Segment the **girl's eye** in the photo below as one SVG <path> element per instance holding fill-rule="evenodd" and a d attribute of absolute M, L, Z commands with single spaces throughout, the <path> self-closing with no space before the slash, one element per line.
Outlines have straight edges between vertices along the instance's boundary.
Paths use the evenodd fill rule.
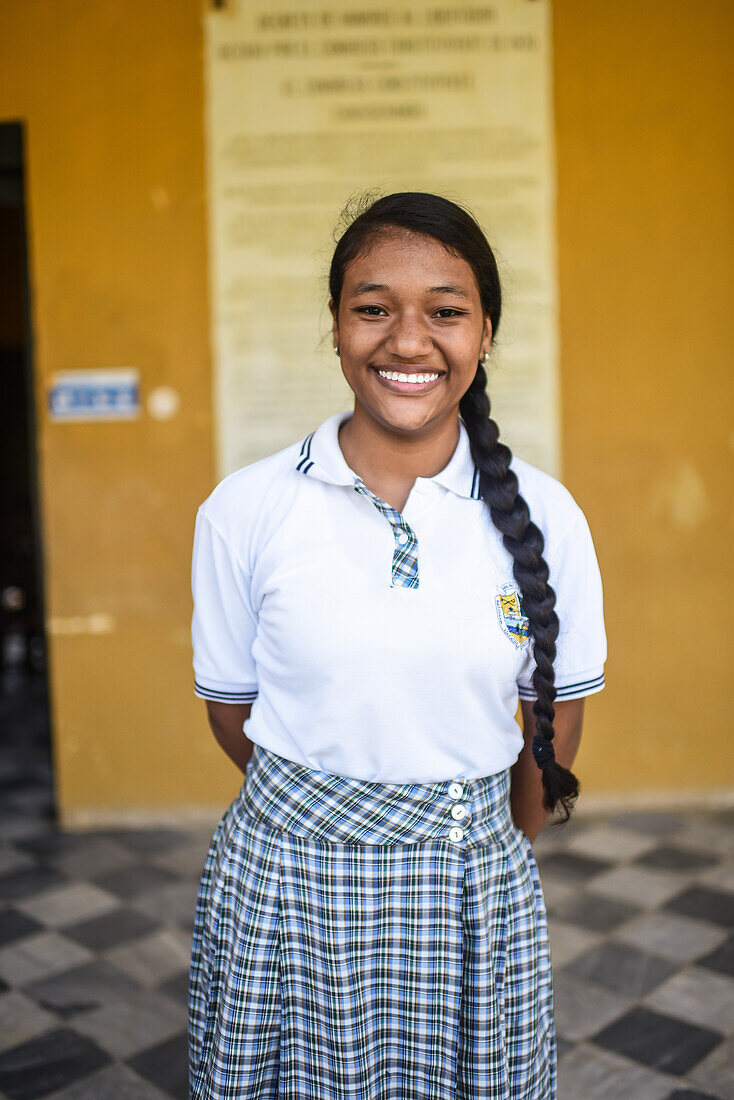
<path fill-rule="evenodd" d="M 379 316 L 385 313 L 385 310 L 381 307 L 374 305 L 366 305 L 368 306 L 357 307 L 356 312 L 365 314 L 369 316 Z"/>
<path fill-rule="evenodd" d="M 444 307 L 436 311 L 436 315 L 440 317 L 447 318 L 457 316 L 462 316 L 463 311 L 455 309 L 451 307 Z"/>

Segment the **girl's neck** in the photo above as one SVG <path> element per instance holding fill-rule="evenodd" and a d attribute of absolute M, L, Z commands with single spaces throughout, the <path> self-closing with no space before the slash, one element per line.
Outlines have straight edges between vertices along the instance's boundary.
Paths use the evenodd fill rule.
<path fill-rule="evenodd" d="M 456 448 L 459 437 L 458 415 L 446 418 L 436 425 L 414 433 L 393 431 L 381 424 L 356 404 L 353 415 L 341 425 L 339 432 L 339 444 L 348 466 L 362 478 L 367 488 L 401 512 L 416 477 L 430 478 L 442 470 L 449 462 Z"/>

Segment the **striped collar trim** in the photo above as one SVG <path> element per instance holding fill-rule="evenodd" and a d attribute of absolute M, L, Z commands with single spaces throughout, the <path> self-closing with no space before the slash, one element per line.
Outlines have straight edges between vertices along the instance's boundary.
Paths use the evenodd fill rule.
<path fill-rule="evenodd" d="M 303 473 L 329 483 L 353 486 L 357 476 L 347 464 L 338 442 L 338 431 L 342 423 L 351 417 L 351 412 L 340 412 L 331 416 L 316 429 L 308 434 L 303 441 L 296 459 L 296 469 Z M 468 435 L 465 425 L 459 420 L 460 435 L 458 444 L 448 464 L 432 478 L 422 480 L 436 482 L 457 495 L 479 500 L 479 470 L 475 467 L 471 457 Z"/>
<path fill-rule="evenodd" d="M 304 440 L 301 447 L 295 467 L 303 473 L 309 473 L 314 466 L 314 462 L 311 458 L 311 448 L 312 442 L 315 432 L 312 431 Z"/>

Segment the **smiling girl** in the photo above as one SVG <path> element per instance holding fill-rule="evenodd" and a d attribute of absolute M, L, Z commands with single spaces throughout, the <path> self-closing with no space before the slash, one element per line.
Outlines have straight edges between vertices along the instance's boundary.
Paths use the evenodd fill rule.
<path fill-rule="evenodd" d="M 198 1098 L 401 1100 L 555 1100 L 556 1064 L 551 975 L 543 894 L 530 844 L 550 814 L 568 815 L 579 790 L 571 769 L 581 735 L 584 697 L 602 689 L 606 650 L 600 577 L 589 529 L 577 503 L 558 481 L 509 453 L 490 414 L 485 367 L 500 323 L 501 293 L 495 258 L 477 222 L 458 205 L 432 194 L 400 192 L 365 207 L 338 241 L 329 273 L 334 346 L 354 398 L 353 410 L 336 413 L 297 443 L 224 479 L 198 511 L 194 549 L 194 671 L 216 740 L 244 773 L 244 784 L 213 837 L 199 892 L 190 982 L 190 1096 Z"/>

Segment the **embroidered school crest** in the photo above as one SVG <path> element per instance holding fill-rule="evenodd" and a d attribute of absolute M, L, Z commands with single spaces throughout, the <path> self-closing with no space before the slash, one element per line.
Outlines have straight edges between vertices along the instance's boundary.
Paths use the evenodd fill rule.
<path fill-rule="evenodd" d="M 530 635 L 528 619 L 523 614 L 520 594 L 512 584 L 501 586 L 495 598 L 499 623 L 502 630 L 516 648 L 521 648 L 528 642 Z"/>

